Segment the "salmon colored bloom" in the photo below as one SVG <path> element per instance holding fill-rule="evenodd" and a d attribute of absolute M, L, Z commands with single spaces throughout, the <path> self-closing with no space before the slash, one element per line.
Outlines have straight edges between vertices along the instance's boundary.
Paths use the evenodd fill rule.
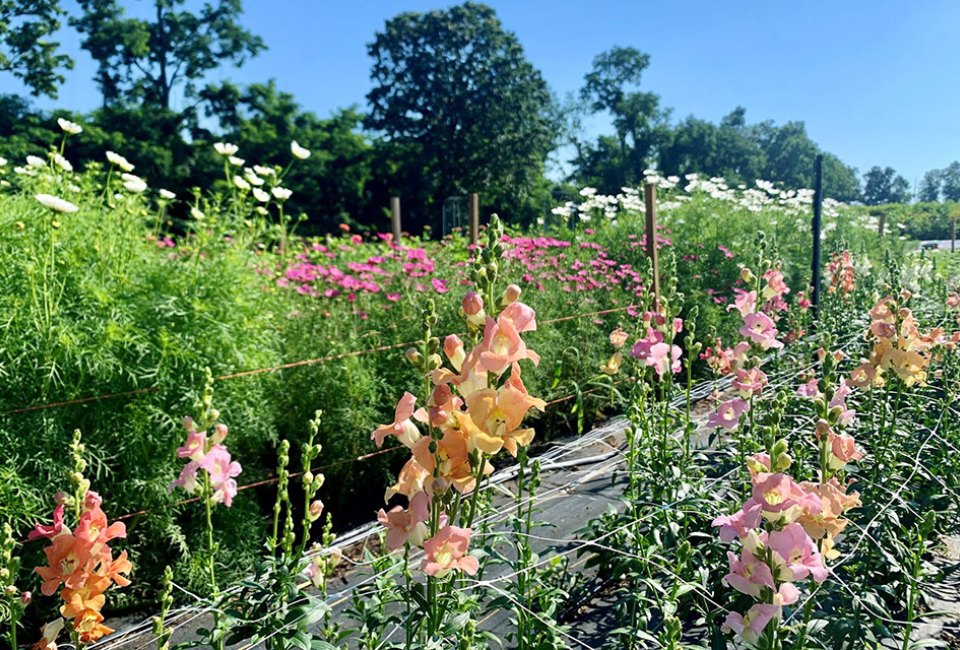
<path fill-rule="evenodd" d="M 488 317 L 480 350 L 478 366 L 482 369 L 499 376 L 513 363 L 525 359 L 531 359 L 535 365 L 539 365 L 539 356 L 527 347 L 520 335 L 521 331 L 513 319 L 507 316 L 507 310 L 522 304 L 514 303 L 501 313 L 496 321 Z M 535 329 L 535 321 L 529 320 L 520 320 L 524 325 L 528 325 L 532 322 Z"/>
<path fill-rule="evenodd" d="M 468 555 L 468 547 L 472 533 L 472 529 L 446 525 L 435 536 L 425 541 L 423 546 L 425 554 L 422 569 L 427 575 L 438 578 L 442 578 L 454 571 L 462 571 L 470 575 L 475 575 L 479 569 L 479 561 L 474 557 Z"/>
<path fill-rule="evenodd" d="M 623 347 L 628 337 L 628 333 L 621 328 L 619 326 L 609 334 L 609 340 L 611 345 L 618 350 Z"/>
<path fill-rule="evenodd" d="M 618 351 L 611 356 L 607 362 L 600 364 L 599 368 L 602 373 L 609 375 L 614 375 L 618 373 L 622 363 L 623 357 L 622 353 Z"/>
<path fill-rule="evenodd" d="M 386 513 L 382 508 L 378 513 L 378 521 L 387 528 L 386 541 L 387 548 L 392 551 L 402 548 L 407 542 L 414 546 L 420 546 L 428 533 L 426 522 L 430 515 L 429 511 L 430 497 L 424 492 L 420 492 L 411 499 L 408 510 L 398 505 Z"/>
<path fill-rule="evenodd" d="M 467 493 L 474 489 L 476 481 L 469 459 L 467 442 L 458 431 L 446 430 L 441 439 L 436 441 L 429 437 L 423 437 L 414 446 L 412 450 L 414 459 L 427 473 L 428 477 L 436 476 L 452 484 L 460 493 Z M 434 488 L 427 482 L 424 489 L 431 495 Z M 436 453 L 431 452 L 430 446 L 436 444 Z"/>
<path fill-rule="evenodd" d="M 372 433 L 371 439 L 375 441 L 378 447 L 382 446 L 387 435 L 395 435 L 401 443 L 410 448 L 421 438 L 421 434 L 411 419 L 414 413 L 416 398 L 413 394 L 406 391 L 399 401 L 395 409 L 395 417 L 392 423 L 381 425 Z"/>

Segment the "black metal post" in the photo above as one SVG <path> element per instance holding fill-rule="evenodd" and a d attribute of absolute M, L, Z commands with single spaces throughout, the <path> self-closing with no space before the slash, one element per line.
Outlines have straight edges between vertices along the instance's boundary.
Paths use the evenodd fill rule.
<path fill-rule="evenodd" d="M 818 154 L 815 160 L 814 173 L 815 179 L 813 203 L 813 212 L 812 231 L 813 241 L 812 264 L 812 291 L 811 295 L 812 313 L 815 320 L 818 314 L 821 279 L 821 234 L 823 189 L 822 184 L 822 166 L 823 156 Z"/>

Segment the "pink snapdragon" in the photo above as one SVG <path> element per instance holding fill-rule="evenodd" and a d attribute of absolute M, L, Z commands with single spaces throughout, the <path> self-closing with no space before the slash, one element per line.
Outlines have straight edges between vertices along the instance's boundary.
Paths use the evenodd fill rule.
<path fill-rule="evenodd" d="M 777 340 L 778 331 L 774 322 L 769 316 L 761 312 L 748 314 L 744 319 L 744 324 L 739 328 L 739 333 L 753 342 L 757 344 L 764 350 L 782 348 L 783 344 Z"/>
<path fill-rule="evenodd" d="M 736 375 L 733 381 L 733 387 L 739 392 L 741 397 L 745 399 L 751 396 L 759 396 L 768 380 L 766 374 L 759 367 L 755 367 L 748 370 L 742 368 L 737 370 Z"/>
<path fill-rule="evenodd" d="M 749 410 L 749 402 L 739 398 L 735 398 L 720 404 L 715 412 L 708 415 L 707 426 L 710 428 L 717 428 L 721 427 L 728 430 L 733 430 L 738 424 L 741 416 Z"/>
<path fill-rule="evenodd" d="M 681 364 L 680 359 L 682 352 L 679 346 L 661 342 L 651 346 L 649 355 L 646 360 L 647 367 L 653 367 L 658 377 L 662 377 L 671 373 L 675 374 L 681 372 Z"/>

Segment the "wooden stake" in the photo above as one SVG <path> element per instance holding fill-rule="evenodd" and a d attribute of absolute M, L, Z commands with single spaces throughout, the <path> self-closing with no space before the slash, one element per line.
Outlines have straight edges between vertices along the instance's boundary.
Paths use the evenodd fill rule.
<path fill-rule="evenodd" d="M 470 243 L 475 246 L 478 244 L 479 238 L 479 197 L 478 193 L 474 192 L 470 196 L 471 205 L 470 210 Z"/>
<path fill-rule="evenodd" d="M 878 223 L 878 235 L 882 237 L 884 234 L 885 227 L 886 213 L 882 211 L 879 216 Z"/>
<path fill-rule="evenodd" d="M 951 222 L 951 253 L 955 253 L 956 247 L 956 237 L 957 225 L 958 217 L 954 215 Z"/>
<path fill-rule="evenodd" d="M 646 222 L 645 226 L 646 232 L 646 252 L 652 263 L 652 286 L 654 294 L 654 308 L 659 310 L 660 289 L 656 226 L 656 183 L 648 182 L 645 186 L 645 212 Z"/>
<path fill-rule="evenodd" d="M 401 246 L 401 236 L 402 232 L 401 227 L 401 217 L 400 198 L 395 196 L 390 198 L 391 220 L 392 224 L 393 240 L 396 246 Z"/>

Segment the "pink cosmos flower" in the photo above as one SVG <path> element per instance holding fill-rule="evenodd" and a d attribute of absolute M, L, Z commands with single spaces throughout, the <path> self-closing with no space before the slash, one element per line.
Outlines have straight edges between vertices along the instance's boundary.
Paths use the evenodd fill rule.
<path fill-rule="evenodd" d="M 671 345 L 662 342 L 651 346 L 649 355 L 646 360 L 646 366 L 653 367 L 659 378 L 671 372 L 678 373 L 681 371 L 681 365 L 680 358 L 683 351 L 676 345 Z"/>
<path fill-rule="evenodd" d="M 783 347 L 782 343 L 776 340 L 778 333 L 777 329 L 772 319 L 763 312 L 747 314 L 744 318 L 744 324 L 739 328 L 739 333 L 743 336 L 758 344 L 765 350 L 773 348 L 778 349 Z"/>
<path fill-rule="evenodd" d="M 724 578 L 727 584 L 744 594 L 759 598 L 763 587 L 767 587 L 772 590 L 776 588 L 772 573 L 768 565 L 757 559 L 749 550 L 743 549 L 741 559 L 733 552 L 727 552 L 730 571 Z"/>
<path fill-rule="evenodd" d="M 416 397 L 409 392 L 405 392 L 398 402 L 395 411 L 395 417 L 392 423 L 380 425 L 373 431 L 371 438 L 380 447 L 388 435 L 395 435 L 401 443 L 410 448 L 420 439 L 421 435 L 415 424 L 411 421 L 415 408 Z"/>
<path fill-rule="evenodd" d="M 766 542 L 766 546 L 773 550 L 782 560 L 782 565 L 778 566 L 778 579 L 793 582 L 802 580 L 809 576 L 818 583 L 822 583 L 829 575 L 828 569 L 824 566 L 822 557 L 818 551 L 815 543 L 799 523 L 790 523 L 781 530 L 771 531 Z"/>
<path fill-rule="evenodd" d="M 421 568 L 427 575 L 442 578 L 453 571 L 461 571 L 474 576 L 479 569 L 479 561 L 474 557 L 468 555 L 468 548 L 472 533 L 472 529 L 446 525 L 434 536 L 423 543 L 425 557 Z"/>
<path fill-rule="evenodd" d="M 429 519 L 429 511 L 430 497 L 424 492 L 420 492 L 413 497 L 407 511 L 398 505 L 386 513 L 382 508 L 378 513 L 378 521 L 387 528 L 386 543 L 388 549 L 392 551 L 402 548 L 407 542 L 414 546 L 421 545 L 428 532 L 425 522 Z"/>
<path fill-rule="evenodd" d="M 741 416 L 749 410 L 749 402 L 739 398 L 735 398 L 720 404 L 715 412 L 711 413 L 708 417 L 707 424 L 708 428 L 715 428 L 722 427 L 728 430 L 733 430 L 738 424 Z"/>

